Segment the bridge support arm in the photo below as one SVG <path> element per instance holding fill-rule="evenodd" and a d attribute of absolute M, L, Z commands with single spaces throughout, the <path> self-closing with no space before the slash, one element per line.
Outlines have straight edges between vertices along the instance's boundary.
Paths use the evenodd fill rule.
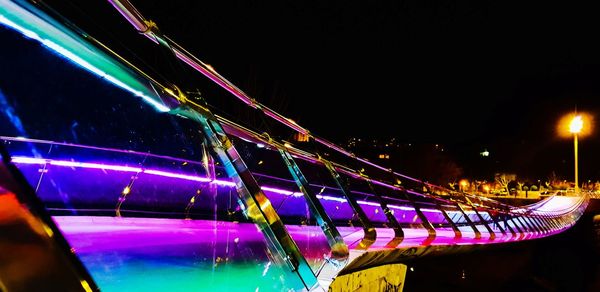
<path fill-rule="evenodd" d="M 375 242 L 376 238 L 376 231 L 373 225 L 355 199 L 350 192 L 346 185 L 342 180 L 342 178 L 333 165 L 328 161 L 322 158 L 320 159 L 329 171 L 333 178 L 336 183 L 342 192 L 347 201 L 350 205 L 354 212 L 357 216 L 363 228 L 364 232 L 364 236 L 359 244 L 357 249 L 366 249 Z"/>
<path fill-rule="evenodd" d="M 414 199 L 405 191 L 402 192 L 405 197 L 412 205 L 417 215 L 421 221 L 423 226 L 427 229 L 428 233 L 428 237 L 425 241 L 420 244 L 424 245 L 428 245 L 431 244 L 436 237 L 436 233 L 435 229 L 431 223 L 424 214 L 416 203 Z"/>
<path fill-rule="evenodd" d="M 371 191 L 378 200 L 379 200 L 380 206 L 383 211 L 385 215 L 389 225 L 394 231 L 394 238 L 388 242 L 385 246 L 388 248 L 393 248 L 399 245 L 403 241 L 404 237 L 404 231 L 391 210 L 389 208 L 386 201 L 375 189 L 372 184 L 370 179 L 365 176 L 365 179 Z"/>
<path fill-rule="evenodd" d="M 475 234 L 475 239 L 480 239 L 481 237 L 481 233 L 477 228 L 473 222 L 467 214 L 462 206 L 459 202 L 455 202 L 457 203 L 457 206 L 460 211 L 465 218 L 465 219 L 474 232 Z"/>
<path fill-rule="evenodd" d="M 275 258 L 274 260 L 288 265 L 290 269 L 300 277 L 306 289 L 310 289 L 318 284 L 317 279 L 309 265 L 290 235 L 270 202 L 232 143 L 215 117 L 206 108 L 193 104 L 194 108 L 184 105 L 170 112 L 191 119 L 202 126 L 202 133 L 210 151 L 218 162 L 224 167 L 227 174 L 235 183 L 239 199 L 245 215 L 256 223 L 265 236 L 267 244 Z"/>
<path fill-rule="evenodd" d="M 314 192 L 311 188 L 306 178 L 289 152 L 283 149 L 279 149 L 282 158 L 295 181 L 298 187 L 302 192 L 307 202 L 311 212 L 315 218 L 318 224 L 324 233 L 331 249 L 331 257 L 339 262 L 347 259 L 349 255 L 348 248 L 336 227 L 325 211 L 321 203 Z"/>

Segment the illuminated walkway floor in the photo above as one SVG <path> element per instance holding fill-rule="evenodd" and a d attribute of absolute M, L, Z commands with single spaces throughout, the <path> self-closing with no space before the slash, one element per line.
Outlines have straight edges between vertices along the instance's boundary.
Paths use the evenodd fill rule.
<path fill-rule="evenodd" d="M 103 291 L 146 291 L 150 290 L 191 291 L 210 287 L 230 290 L 251 291 L 280 290 L 287 286 L 285 281 L 282 277 L 283 272 L 269 263 L 263 236 L 254 224 L 199 220 L 97 217 L 88 216 L 55 216 L 54 219 Z M 321 232 L 314 226 L 287 226 L 288 230 L 315 270 L 319 267 L 328 248 L 325 239 L 320 236 Z M 453 230 L 438 230 L 436 239 L 431 244 L 475 244 L 490 243 L 489 234 L 482 233 L 482 239 L 474 239 L 474 233 L 463 232 L 463 238 L 455 239 Z M 405 229 L 405 239 L 398 247 L 418 246 L 426 240 L 428 232 L 424 229 Z M 361 239 L 363 233 L 360 228 L 340 227 L 340 231 L 346 242 L 352 248 Z M 393 231 L 388 229 L 378 229 L 379 239 L 370 249 L 381 249 L 393 237 Z M 500 237 L 492 242 L 510 241 L 510 236 Z"/>

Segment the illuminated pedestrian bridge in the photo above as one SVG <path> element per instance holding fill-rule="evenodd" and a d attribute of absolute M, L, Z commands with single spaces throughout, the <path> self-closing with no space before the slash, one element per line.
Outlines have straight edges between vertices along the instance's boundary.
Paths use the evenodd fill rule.
<path fill-rule="evenodd" d="M 485 198 L 440 187 L 375 164 L 315 135 L 252 98 L 151 26 L 135 28 L 172 51 L 175 56 L 239 99 L 272 126 L 261 127 L 239 115 L 211 105 L 210 97 L 197 96 L 145 73 L 46 8 L 23 1 L 5 2 L 0 6 L 0 36 L 4 45 L 2 80 L 0 84 L 2 165 L 0 173 L 1 228 L 20 231 L 1 235 L 0 248 L 11 247 L 14 252 L 2 262 L 29 262 L 36 252 L 49 255 L 30 267 L 34 273 L 18 273 L 0 266 L 0 288 L 35 289 L 47 285 L 84 290 L 124 291 L 225 289 L 254 290 L 327 290 L 338 277 L 385 265 L 394 265 L 412 258 L 479 249 L 491 245 L 547 237 L 574 226 L 590 200 L 585 193 L 568 196 L 551 196 L 530 205 L 516 207 Z M 149 23 L 128 2 L 110 1 L 133 25 L 145 26 Z M 306 136 L 302 142 L 281 137 Z"/>

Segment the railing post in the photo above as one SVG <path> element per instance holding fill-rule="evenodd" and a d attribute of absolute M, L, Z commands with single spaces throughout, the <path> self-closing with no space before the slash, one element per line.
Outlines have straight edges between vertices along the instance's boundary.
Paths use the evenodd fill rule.
<path fill-rule="evenodd" d="M 434 241 L 436 237 L 436 233 L 435 229 L 431 223 L 423 213 L 417 205 L 414 199 L 408 194 L 406 190 L 403 190 L 402 193 L 405 197 L 412 205 L 417 215 L 421 221 L 423 226 L 427 229 L 428 233 L 428 237 L 425 241 L 420 244 L 424 245 L 429 245 Z"/>
<path fill-rule="evenodd" d="M 244 214 L 256 224 L 267 238 L 266 242 L 271 251 L 281 263 L 286 263 L 301 279 L 306 289 L 310 289 L 318 285 L 317 279 L 308 263 L 293 240 L 270 202 L 223 129 L 218 121 L 208 109 L 193 103 L 189 105 L 183 105 L 170 112 L 191 119 L 202 126 L 201 132 L 214 158 L 221 163 L 229 177 L 235 182 L 237 192 L 244 209 Z"/>
<path fill-rule="evenodd" d="M 465 219 L 474 232 L 475 234 L 475 239 L 480 239 L 481 237 L 481 233 L 477 228 L 473 222 L 466 213 L 460 202 L 456 202 L 458 208 L 465 218 Z"/>
<path fill-rule="evenodd" d="M 306 178 L 289 152 L 283 149 L 279 149 L 279 153 L 281 154 L 283 160 L 295 181 L 298 187 L 302 192 L 307 202 L 310 209 L 318 224 L 324 233 L 326 237 L 331 250 L 331 255 L 334 260 L 341 261 L 348 259 L 349 253 L 348 248 L 339 232 L 328 215 L 314 192 L 311 188 Z"/>
<path fill-rule="evenodd" d="M 362 209 L 358 204 L 348 188 L 335 168 L 329 161 L 319 157 L 319 159 L 327 168 L 346 199 L 357 216 L 363 228 L 364 232 L 364 237 L 359 244 L 357 249 L 361 249 L 365 250 L 376 241 L 376 231 L 372 223 L 368 218 Z"/>
<path fill-rule="evenodd" d="M 463 196 L 465 200 L 471 207 L 474 211 L 479 219 L 479 220 L 484 226 L 490 235 L 489 240 L 494 240 L 496 236 L 492 229 L 489 226 L 487 222 L 479 212 L 477 209 L 477 208 L 470 200 L 467 196 L 463 194 Z"/>
<path fill-rule="evenodd" d="M 399 245 L 403 241 L 404 237 L 404 232 L 402 228 L 392 212 L 389 208 L 386 201 L 375 189 L 372 184 L 370 179 L 365 175 L 361 174 L 366 181 L 369 187 L 373 194 L 379 201 L 381 207 L 385 215 L 389 225 L 394 231 L 394 238 L 388 242 L 385 246 L 388 248 L 393 248 Z"/>

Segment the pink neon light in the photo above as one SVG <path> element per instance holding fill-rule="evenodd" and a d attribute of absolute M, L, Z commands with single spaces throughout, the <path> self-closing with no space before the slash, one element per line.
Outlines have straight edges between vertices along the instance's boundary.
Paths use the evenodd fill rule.
<path fill-rule="evenodd" d="M 286 118 L 268 108 L 263 106 L 263 113 L 280 122 L 285 125 L 286 125 L 296 131 L 303 134 L 308 134 L 307 130 L 293 123 Z"/>

